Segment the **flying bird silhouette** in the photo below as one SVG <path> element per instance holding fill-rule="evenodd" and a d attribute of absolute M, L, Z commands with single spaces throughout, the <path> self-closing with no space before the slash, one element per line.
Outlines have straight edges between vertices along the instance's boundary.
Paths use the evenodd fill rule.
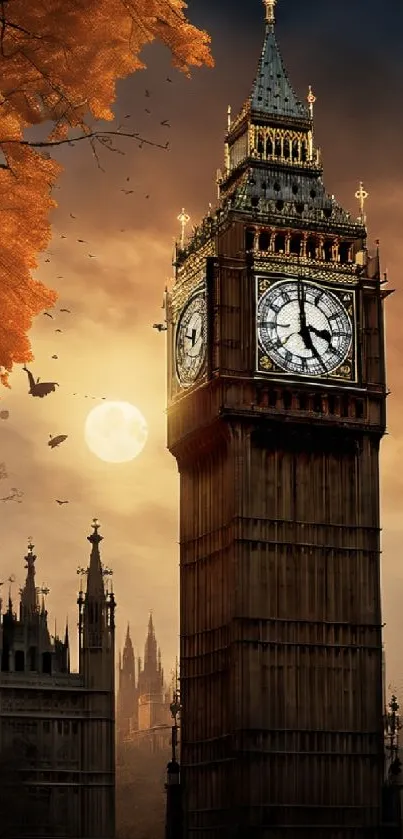
<path fill-rule="evenodd" d="M 68 504 L 70 502 L 67 500 L 63 500 L 55 499 L 56 503 L 58 503 L 60 505 Z"/>
<path fill-rule="evenodd" d="M 40 382 L 40 378 L 38 377 L 36 383 L 32 373 L 24 365 L 23 370 L 27 372 L 29 383 L 29 394 L 35 397 L 43 398 L 45 396 L 55 391 L 55 387 L 60 385 L 56 382 Z"/>
<path fill-rule="evenodd" d="M 165 324 L 161 323 L 155 323 L 154 325 L 153 323 L 153 328 L 157 330 L 159 332 L 165 331 L 167 330 L 167 326 Z"/>
<path fill-rule="evenodd" d="M 61 234 L 60 238 L 64 239 L 68 238 L 66 237 L 68 236 Z"/>
<path fill-rule="evenodd" d="M 151 113 L 151 111 L 150 110 L 146 108 L 145 111 L 146 113 L 150 115 Z"/>
<path fill-rule="evenodd" d="M 44 312 L 43 315 L 48 317 L 52 319 L 53 319 L 53 315 L 48 312 Z"/>
<path fill-rule="evenodd" d="M 57 358 L 59 357 L 55 354 L 54 356 L 53 354 L 51 358 L 55 360 L 59 359 Z"/>
<path fill-rule="evenodd" d="M 76 215 L 75 217 L 72 213 L 70 213 L 70 217 L 73 219 L 76 219 Z"/>
<path fill-rule="evenodd" d="M 77 242 L 82 243 L 88 244 L 88 242 L 85 242 L 87 241 L 81 239 L 77 239 Z"/>
<path fill-rule="evenodd" d="M 167 77 L 166 80 L 167 82 L 172 83 L 172 79 L 169 77 Z"/>
<path fill-rule="evenodd" d="M 121 189 L 121 190 L 124 194 L 129 195 L 129 194 L 133 194 L 134 190 L 129 190 L 122 188 Z"/>
<path fill-rule="evenodd" d="M 58 328 L 59 329 L 55 329 L 55 332 L 58 333 L 62 333 L 62 330 Z"/>
<path fill-rule="evenodd" d="M 58 446 L 67 439 L 68 435 L 58 435 L 54 437 L 53 438 L 51 434 L 50 436 L 50 440 L 48 442 L 48 446 L 52 448 L 54 448 Z"/>
<path fill-rule="evenodd" d="M 146 89 L 145 91 L 145 95 L 148 99 L 150 97 L 150 93 L 148 89 Z"/>
<path fill-rule="evenodd" d="M 171 127 L 171 126 L 168 120 L 164 120 L 159 124 L 162 126 Z"/>
<path fill-rule="evenodd" d="M 96 258 L 96 255 L 90 254 L 88 254 L 88 257 L 91 258 Z"/>
<path fill-rule="evenodd" d="M 71 313 L 71 310 L 70 310 L 66 308 L 62 308 L 61 307 L 60 312 Z"/>

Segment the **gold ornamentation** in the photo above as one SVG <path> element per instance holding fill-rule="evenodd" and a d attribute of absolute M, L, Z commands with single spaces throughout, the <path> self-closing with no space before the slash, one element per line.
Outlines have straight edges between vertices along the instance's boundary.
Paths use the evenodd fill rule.
<path fill-rule="evenodd" d="M 273 369 L 273 363 L 269 358 L 268 356 L 262 356 L 260 360 L 260 366 L 264 369 L 262 370 L 268 371 Z"/>
<path fill-rule="evenodd" d="M 369 196 L 369 193 L 364 189 L 363 182 L 360 182 L 359 188 L 355 194 L 355 198 L 359 201 L 360 215 L 360 219 L 363 224 L 367 223 L 366 222 L 365 203 Z"/>

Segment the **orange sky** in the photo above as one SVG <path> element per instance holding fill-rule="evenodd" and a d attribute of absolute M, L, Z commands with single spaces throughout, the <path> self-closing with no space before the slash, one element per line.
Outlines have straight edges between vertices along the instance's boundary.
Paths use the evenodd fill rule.
<path fill-rule="evenodd" d="M 31 334 L 36 361 L 30 366 L 36 376 L 61 383 L 58 390 L 41 401 L 28 396 L 26 374 L 17 368 L 11 378 L 12 391 L 2 393 L 2 407 L 11 411 L 8 421 L 0 420 L 2 445 L 0 461 L 5 461 L 9 477 L 0 484 L 3 497 L 14 485 L 24 492 L 22 503 L 0 503 L 3 536 L 0 563 L 0 580 L 16 573 L 15 595 L 24 578 L 23 558 L 28 536 L 32 536 L 37 551 L 37 581 L 49 584 L 48 605 L 51 621 L 63 622 L 68 613 L 73 637 L 76 624 L 77 567 L 86 563 L 91 519 L 96 515 L 102 523 L 104 562 L 113 568 L 117 604 L 117 639 L 120 646 L 129 619 L 136 648 L 142 655 L 149 610 L 153 608 L 157 635 L 167 673 L 172 666 L 177 650 L 178 530 L 178 483 L 175 463 L 165 448 L 165 339 L 151 325 L 162 318 L 161 305 L 164 286 L 171 274 L 172 238 L 178 234 L 177 214 L 184 205 L 195 224 L 216 196 L 215 171 L 222 163 L 227 103 L 237 109 L 249 91 L 257 64 L 263 33 L 259 0 L 251 23 L 246 7 L 250 1 L 226 20 L 207 2 L 205 18 L 199 1 L 197 24 L 210 28 L 217 65 L 214 71 L 197 70 L 190 82 L 171 69 L 168 55 L 160 46 L 148 48 L 145 54 L 149 69 L 120 85 L 116 113 L 147 138 L 172 144 L 168 153 L 128 141 L 119 146 L 126 154 L 100 152 L 105 172 L 100 172 L 84 144 L 60 152 L 65 171 L 55 195 L 59 205 L 52 217 L 54 233 L 49 264 L 42 261 L 38 276 L 61 293 L 52 320 L 40 315 Z M 398 287 L 403 202 L 401 72 L 396 55 L 380 39 L 377 25 L 369 26 L 364 40 L 359 16 L 351 21 L 347 41 L 343 43 L 345 2 L 333 8 L 329 20 L 316 0 L 312 0 L 313 19 L 281 19 L 279 3 L 279 35 L 282 51 L 296 90 L 304 97 L 310 82 L 317 96 L 315 138 L 323 150 L 326 186 L 347 208 L 356 213 L 355 191 L 361 178 L 370 193 L 368 208 L 370 242 L 380 237 L 383 263 L 393 287 Z M 400 638 L 403 629 L 402 504 L 403 465 L 400 414 L 403 403 L 400 363 L 403 346 L 403 296 L 397 292 L 387 303 L 389 397 L 389 433 L 382 445 L 383 589 L 388 681 L 403 691 Z M 82 438 L 86 414 L 96 403 L 83 395 L 131 401 L 142 410 L 150 426 L 149 442 L 141 456 L 130 464 L 104 464 L 88 451 Z M 49 433 L 70 435 L 60 449 L 51 450 L 47 445 Z M 58 508 L 55 498 L 68 498 L 71 504 Z M 72 315 L 59 313 L 60 306 L 72 309 Z M 133 195 L 124 195 L 122 188 L 134 189 Z M 159 124 L 169 118 L 171 129 Z"/>

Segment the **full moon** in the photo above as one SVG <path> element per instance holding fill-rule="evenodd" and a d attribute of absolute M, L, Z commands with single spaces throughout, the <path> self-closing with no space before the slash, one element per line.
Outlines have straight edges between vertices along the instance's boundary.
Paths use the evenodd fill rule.
<path fill-rule="evenodd" d="M 124 402 L 114 402 L 110 401 L 97 406 L 89 413 L 86 419 L 84 434 L 88 448 L 101 460 L 112 463 L 121 463 L 131 461 L 139 455 L 145 446 L 148 434 L 148 430 L 146 420 L 138 409 L 130 403 Z"/>

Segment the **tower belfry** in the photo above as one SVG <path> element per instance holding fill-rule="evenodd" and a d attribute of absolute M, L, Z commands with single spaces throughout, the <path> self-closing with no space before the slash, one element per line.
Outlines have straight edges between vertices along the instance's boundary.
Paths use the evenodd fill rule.
<path fill-rule="evenodd" d="M 218 177 L 219 203 L 177 248 L 174 284 L 167 297 L 168 448 L 177 460 L 180 480 L 181 789 L 185 839 L 302 839 L 315 835 L 316 839 L 376 839 L 379 835 L 383 765 L 381 604 L 380 594 L 379 447 L 386 425 L 386 395 L 383 302 L 378 250 L 372 257 L 367 239 L 364 187 L 359 189 L 360 218 L 343 208 L 325 187 L 319 149 L 314 148 L 314 95 L 312 86 L 301 103 L 288 78 L 276 40 L 274 0 L 265 0 L 265 31 L 258 69 L 250 94 L 237 117 L 229 116 L 223 168 Z"/>

